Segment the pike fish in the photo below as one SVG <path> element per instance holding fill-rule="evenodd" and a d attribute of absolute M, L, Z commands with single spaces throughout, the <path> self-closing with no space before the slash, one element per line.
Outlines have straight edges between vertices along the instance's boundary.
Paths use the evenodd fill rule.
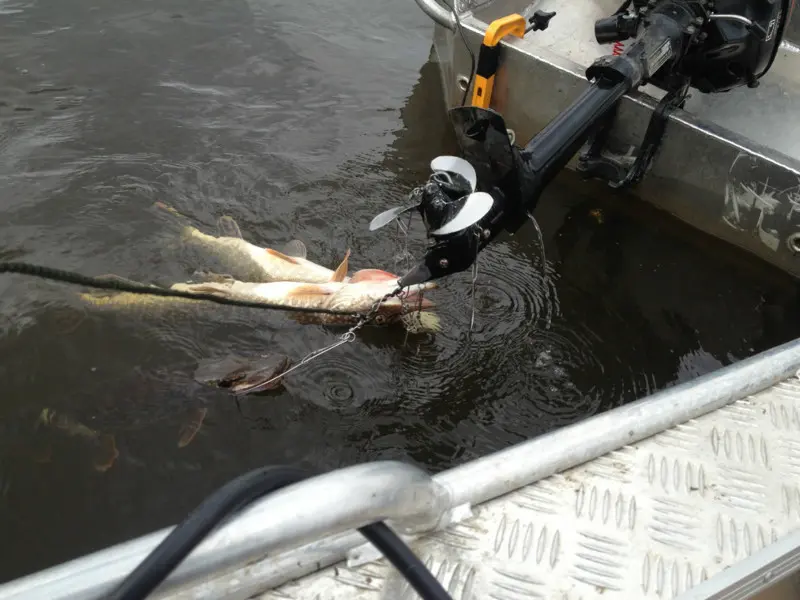
<path fill-rule="evenodd" d="M 81 438 L 95 445 L 96 452 L 93 462 L 94 469 L 102 473 L 112 467 L 119 455 L 113 435 L 99 432 L 75 420 L 69 416 L 51 409 L 44 408 L 36 422 L 36 427 L 43 426 L 57 429 L 65 432 L 68 436 Z"/>
<path fill-rule="evenodd" d="M 368 312 L 377 300 L 396 289 L 399 276 L 379 269 L 364 269 L 354 273 L 348 282 L 329 282 L 320 284 L 290 281 L 263 283 L 245 282 L 234 279 L 228 275 L 221 275 L 208 272 L 200 273 L 201 282 L 171 284 L 170 289 L 199 294 L 211 294 L 219 297 L 271 304 L 286 307 L 316 308 L 357 313 Z M 400 295 L 383 301 L 375 316 L 374 324 L 385 325 L 400 323 L 411 333 L 435 332 L 441 330 L 439 317 L 430 311 L 436 304 L 422 295 L 423 291 L 437 288 L 435 281 L 406 288 Z M 211 309 L 220 307 L 201 300 L 121 292 L 92 291 L 78 294 L 84 302 L 100 309 L 158 312 L 174 310 Z M 292 316 L 298 323 L 332 325 L 354 324 L 358 318 L 354 315 L 297 313 Z M 105 275 L 100 278 L 130 283 L 137 283 L 115 275 Z"/>
<path fill-rule="evenodd" d="M 376 275 L 353 282 L 331 282 L 319 284 L 287 281 L 264 283 L 243 282 L 231 279 L 223 281 L 183 284 L 173 284 L 170 288 L 190 293 L 208 294 L 220 297 L 250 302 L 260 302 L 287 307 L 361 313 L 368 313 L 379 300 L 396 289 L 398 278 L 386 272 L 379 272 L 384 275 Z M 439 330 L 439 317 L 428 311 L 436 305 L 423 295 L 424 291 L 437 288 L 435 281 L 406 287 L 399 295 L 383 300 L 376 311 L 375 324 L 402 323 L 414 331 Z M 299 322 L 329 325 L 352 324 L 358 320 L 357 315 L 321 313 L 298 313 L 293 316 Z"/>
<path fill-rule="evenodd" d="M 157 202 L 156 206 L 180 218 L 183 223 L 181 231 L 181 239 L 186 245 L 202 254 L 205 260 L 213 259 L 216 267 L 237 279 L 262 283 L 277 281 L 294 281 L 318 283 L 347 281 L 349 249 L 342 261 L 334 271 L 307 259 L 307 246 L 301 241 L 296 239 L 289 242 L 280 250 L 260 247 L 245 240 L 237 223 L 231 216 L 222 216 L 217 221 L 217 235 L 210 235 L 189 224 L 187 219 L 168 206 Z"/>

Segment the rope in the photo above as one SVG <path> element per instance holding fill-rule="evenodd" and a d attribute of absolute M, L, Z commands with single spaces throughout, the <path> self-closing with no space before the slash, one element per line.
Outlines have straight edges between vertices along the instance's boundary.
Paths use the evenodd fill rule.
<path fill-rule="evenodd" d="M 159 296 L 176 297 L 194 300 L 203 300 L 219 304 L 255 308 L 307 313 L 345 315 L 363 315 L 359 312 L 343 311 L 321 308 L 295 307 L 263 302 L 258 302 L 230 299 L 203 293 L 194 293 L 142 284 L 128 283 L 116 280 L 110 280 L 88 276 L 64 270 L 21 262 L 0 262 L 0 274 L 8 273 L 31 276 L 54 281 L 87 287 Z"/>

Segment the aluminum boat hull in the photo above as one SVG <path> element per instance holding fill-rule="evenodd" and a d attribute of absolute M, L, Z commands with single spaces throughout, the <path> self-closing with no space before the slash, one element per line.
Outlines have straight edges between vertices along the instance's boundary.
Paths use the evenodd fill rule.
<path fill-rule="evenodd" d="M 800 28 L 795 17 L 772 68 L 756 89 L 741 88 L 723 94 L 705 95 L 693 89 L 685 109 L 672 114 L 661 148 L 647 177 L 628 193 L 676 216 L 693 227 L 746 250 L 796 277 L 800 275 L 800 76 L 800 50 L 791 40 L 800 38 Z M 514 130 L 517 144 L 523 145 L 588 86 L 584 73 L 593 60 L 612 51 L 594 41 L 593 21 L 614 12 L 617 0 L 541 0 L 532 4 L 518 0 L 501 0 L 479 3 L 467 1 L 458 4 L 463 34 L 472 51 L 476 53 L 489 22 L 511 13 L 528 14 L 537 9 L 557 11 L 546 31 L 528 33 L 522 41 L 511 36 L 502 42 L 501 66 L 496 77 L 491 107 L 503 114 L 509 128 Z M 448 108 L 461 104 L 471 65 L 470 57 L 462 38 L 443 17 L 453 15 L 446 11 L 425 11 L 435 18 L 434 46 Z M 663 93 L 650 85 L 624 97 L 611 141 L 614 145 L 633 148 L 641 142 L 652 112 Z M 567 167 L 575 170 L 575 158 Z"/>

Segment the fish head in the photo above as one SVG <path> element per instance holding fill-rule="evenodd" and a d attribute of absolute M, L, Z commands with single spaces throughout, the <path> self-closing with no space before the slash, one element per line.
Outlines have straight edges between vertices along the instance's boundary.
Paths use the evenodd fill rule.
<path fill-rule="evenodd" d="M 378 301 L 395 291 L 399 280 L 395 279 L 371 280 L 342 284 L 330 300 L 329 308 L 340 311 L 369 312 Z M 423 292 L 438 287 L 434 281 L 404 288 L 399 294 L 383 300 L 375 313 L 378 323 L 398 320 L 406 313 L 416 311 L 429 310 L 435 306 L 434 302 L 424 296 Z"/>
<path fill-rule="evenodd" d="M 270 390 L 278 389 L 282 384 L 281 374 L 288 370 L 291 365 L 291 360 L 288 356 L 281 354 L 268 354 L 257 358 L 248 358 L 232 356 L 221 359 L 211 359 L 200 361 L 194 375 L 195 380 L 200 383 L 228 389 L 237 394 L 255 393 Z"/>

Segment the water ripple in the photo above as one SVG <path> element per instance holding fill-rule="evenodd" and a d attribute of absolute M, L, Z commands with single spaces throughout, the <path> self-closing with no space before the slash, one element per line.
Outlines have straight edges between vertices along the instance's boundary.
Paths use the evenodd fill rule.
<path fill-rule="evenodd" d="M 392 394 L 391 367 L 389 363 L 391 355 L 387 352 L 378 352 L 352 343 L 337 348 L 310 361 L 293 374 L 286 377 L 284 385 L 296 400 L 309 402 L 330 410 L 344 410 L 358 408 L 371 401 L 378 401 Z"/>

